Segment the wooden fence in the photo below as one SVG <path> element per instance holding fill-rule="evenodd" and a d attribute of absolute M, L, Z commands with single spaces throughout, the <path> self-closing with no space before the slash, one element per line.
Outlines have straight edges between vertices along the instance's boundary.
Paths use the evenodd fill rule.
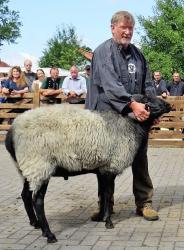
<path fill-rule="evenodd" d="M 180 96 L 178 97 L 169 97 L 165 100 L 168 102 L 173 106 L 174 111 L 169 112 L 168 114 L 164 114 L 161 119 L 161 121 L 158 126 L 152 128 L 150 132 L 149 141 L 149 145 L 153 147 L 184 147 L 184 96 Z"/>
<path fill-rule="evenodd" d="M 149 145 L 152 147 L 184 147 L 184 96 L 179 97 L 169 97 L 165 100 L 172 105 L 174 110 L 167 114 L 164 114 L 159 125 L 153 127 L 150 132 L 149 141 Z M 33 109 L 40 106 L 40 102 L 41 96 L 37 87 L 34 93 L 27 93 L 22 95 L 18 95 L 11 98 L 17 99 L 16 103 L 0 103 L 0 120 L 4 122 L 0 124 L 0 141 L 4 141 L 6 134 L 9 129 L 11 125 L 8 121 L 15 118 L 19 114 L 18 110 L 23 109 L 27 110 L 29 109 Z M 55 98 L 60 98 L 62 103 L 66 103 L 67 99 L 66 95 L 60 94 Z M 76 104 L 79 108 L 83 107 L 83 105 Z M 6 97 L 2 94 L 0 94 L 0 98 Z"/>

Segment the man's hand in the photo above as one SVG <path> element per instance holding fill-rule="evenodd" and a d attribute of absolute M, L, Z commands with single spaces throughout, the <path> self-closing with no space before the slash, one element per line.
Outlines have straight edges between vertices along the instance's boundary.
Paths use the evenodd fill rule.
<path fill-rule="evenodd" d="M 162 95 L 163 98 L 166 98 L 167 97 L 167 93 L 165 92 L 163 92 Z"/>
<path fill-rule="evenodd" d="M 132 110 L 134 114 L 137 119 L 138 120 L 142 122 L 148 119 L 150 114 L 150 112 L 145 109 L 145 104 L 139 103 L 135 101 L 134 101 L 132 102 L 131 102 L 129 106 Z"/>
<path fill-rule="evenodd" d="M 54 90 L 52 89 L 45 89 L 47 90 L 43 91 L 42 95 L 45 96 L 55 95 L 54 94 Z"/>
<path fill-rule="evenodd" d="M 9 89 L 4 87 L 2 89 L 2 93 L 5 94 L 10 94 Z"/>

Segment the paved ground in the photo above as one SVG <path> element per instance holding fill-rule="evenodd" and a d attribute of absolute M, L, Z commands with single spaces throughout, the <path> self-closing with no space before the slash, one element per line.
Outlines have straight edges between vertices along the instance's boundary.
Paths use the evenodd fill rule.
<path fill-rule="evenodd" d="M 30 227 L 23 206 L 20 196 L 22 185 L 20 178 L 12 162 L 4 148 L 4 144 L 0 144 L 0 169 L 1 173 L 0 178 L 0 250 L 9 249 L 43 249 L 54 250 L 58 249 L 65 250 L 120 250 L 124 249 L 129 250 L 157 250 L 184 249 L 184 209 L 183 205 L 184 197 L 184 166 L 183 162 L 184 149 L 149 149 L 150 172 L 155 188 L 154 203 L 154 207 L 159 210 L 160 216 L 160 220 L 155 222 L 150 222 L 146 221 L 141 217 L 136 216 L 134 212 L 134 201 L 132 193 L 132 178 L 131 169 L 127 169 L 122 176 L 117 178 L 116 182 L 115 203 L 115 213 L 112 217 L 116 228 L 109 230 L 105 229 L 104 224 L 100 223 L 91 222 L 89 217 L 95 210 L 97 206 L 97 186 L 95 176 L 91 174 L 77 177 L 73 177 L 66 181 L 61 178 L 53 178 L 50 182 L 45 202 L 46 212 L 52 231 L 57 235 L 58 243 L 48 245 L 45 238 L 41 237 L 41 232 Z"/>

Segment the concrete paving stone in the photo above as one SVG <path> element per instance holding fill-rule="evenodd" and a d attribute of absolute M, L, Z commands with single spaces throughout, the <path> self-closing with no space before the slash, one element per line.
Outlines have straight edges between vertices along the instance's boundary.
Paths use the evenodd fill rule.
<path fill-rule="evenodd" d="M 48 245 L 42 248 L 42 250 L 57 250 L 61 249 L 61 246 L 54 244 L 48 244 Z"/>
<path fill-rule="evenodd" d="M 184 239 L 183 241 L 179 241 L 175 242 L 175 246 L 178 247 L 183 247 L 184 249 Z"/>
<path fill-rule="evenodd" d="M 77 230 L 76 226 L 75 228 L 71 227 L 67 228 L 65 228 L 61 233 L 57 234 L 57 239 L 67 239 L 71 237 Z"/>
<path fill-rule="evenodd" d="M 86 232 L 77 232 L 79 231 L 75 232 L 74 233 L 71 237 L 70 239 L 73 240 L 78 240 L 82 241 L 86 236 L 88 233 Z"/>
<path fill-rule="evenodd" d="M 106 241 L 108 240 L 104 241 L 99 238 L 99 239 L 91 249 L 93 250 L 97 250 L 100 249 L 98 250 L 102 249 L 100 250 L 104 249 L 105 250 L 109 248 L 109 246 L 113 243 L 110 241 Z"/>
<path fill-rule="evenodd" d="M 147 233 L 133 233 L 130 238 L 131 242 L 132 241 L 136 240 L 134 241 L 141 240 L 143 241 L 146 237 L 146 236 L 149 237 Z"/>
<path fill-rule="evenodd" d="M 35 235 L 27 235 L 21 239 L 16 242 L 19 244 L 30 244 L 40 237 L 41 236 Z"/>
<path fill-rule="evenodd" d="M 184 229 L 178 229 L 177 234 L 177 236 L 183 236 L 184 238 Z"/>
<path fill-rule="evenodd" d="M 111 246 L 107 249 L 110 250 L 124 250 L 126 248 L 122 246 Z"/>
<path fill-rule="evenodd" d="M 158 237 L 146 237 L 144 241 L 143 242 L 144 245 L 147 246 L 158 246 L 160 241 L 160 236 Z"/>
<path fill-rule="evenodd" d="M 95 245 L 99 238 L 99 236 L 86 236 L 81 243 L 81 245 L 86 245 L 90 246 Z"/>
<path fill-rule="evenodd" d="M 159 249 L 163 249 L 161 248 L 166 249 L 173 249 L 175 245 L 175 242 L 166 242 L 160 241 L 159 245 L 158 246 Z"/>
<path fill-rule="evenodd" d="M 129 246 L 131 247 L 126 247 L 125 250 L 158 250 L 157 247 L 143 247 L 145 246 L 141 247 L 137 247 Z"/>
<path fill-rule="evenodd" d="M 126 247 L 127 246 L 127 242 L 129 241 L 125 240 L 115 240 L 117 241 L 112 241 L 111 247 L 117 246 L 118 247 L 122 246 L 120 247 Z"/>
<path fill-rule="evenodd" d="M 183 181 L 184 177 L 183 162 L 184 149 L 154 148 L 150 148 L 148 152 L 149 162 L 149 171 L 155 188 L 153 200 L 153 207 L 159 211 L 160 220 L 154 222 L 150 222 L 135 214 L 134 196 L 132 194 L 132 177 L 131 168 L 126 169 L 122 175 L 116 178 L 115 200 L 115 204 L 114 208 L 115 212 L 112 217 L 115 228 L 111 230 L 107 230 L 104 223 L 99 223 L 90 221 L 90 217 L 93 212 L 97 210 L 97 183 L 96 176 L 91 174 L 83 176 L 77 176 L 65 181 L 61 178 L 51 178 L 45 200 L 45 207 L 46 213 L 52 232 L 56 235 L 58 242 L 54 244 L 47 244 L 47 239 L 41 236 L 41 230 L 36 230 L 29 225 L 29 221 L 25 212 L 22 200 L 20 196 L 22 188 L 22 182 L 5 149 L 3 144 L 0 144 L 0 153 L 1 163 L 0 168 L 2 175 L 0 175 L 0 188 L 1 192 L 0 201 L 0 250 L 8 249 L 51 250 L 65 249 L 96 250 L 116 250 L 120 249 L 133 250 L 157 250 L 184 249 L 183 241 L 184 237 L 184 190 Z"/>
<path fill-rule="evenodd" d="M 24 249 L 29 250 L 40 250 L 44 247 L 48 245 L 47 240 L 46 242 L 46 238 L 40 237 L 40 238 L 32 242 L 31 244 L 27 244 L 27 247 Z"/>
<path fill-rule="evenodd" d="M 0 244 L 12 244 L 17 242 L 18 241 L 15 237 L 15 239 L 7 238 L 8 237 L 4 238 L 0 238 Z"/>
<path fill-rule="evenodd" d="M 6 244 L 0 244 L 0 249 L 3 250 L 21 250 L 26 248 L 26 245 L 18 244 L 14 243 L 16 244 L 12 244 L 8 243 Z"/>
<path fill-rule="evenodd" d="M 63 246 L 59 249 L 62 250 L 91 250 L 91 246 Z"/>

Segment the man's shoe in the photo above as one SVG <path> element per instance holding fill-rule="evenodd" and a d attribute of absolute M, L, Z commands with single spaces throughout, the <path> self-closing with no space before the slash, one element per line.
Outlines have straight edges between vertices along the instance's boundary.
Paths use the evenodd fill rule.
<path fill-rule="evenodd" d="M 136 212 L 136 214 L 145 217 L 143 218 L 149 221 L 154 221 L 159 219 L 159 217 L 157 211 L 155 211 L 152 207 L 151 203 L 146 203 L 142 206 L 144 207 L 137 207 Z"/>

